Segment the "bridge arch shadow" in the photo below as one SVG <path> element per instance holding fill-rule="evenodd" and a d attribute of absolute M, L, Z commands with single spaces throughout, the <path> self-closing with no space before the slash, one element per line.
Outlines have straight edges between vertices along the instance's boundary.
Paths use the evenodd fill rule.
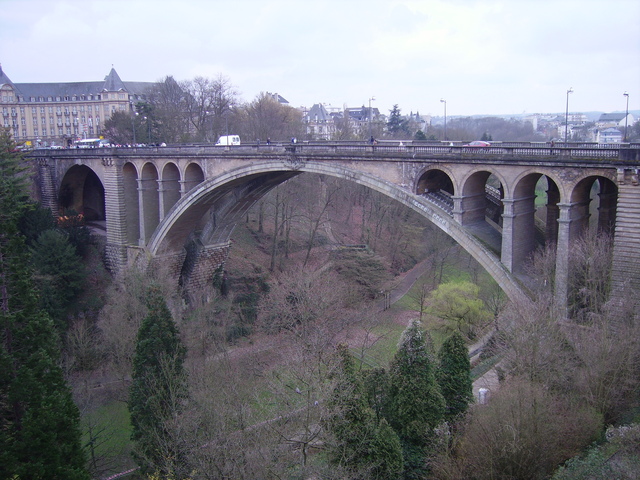
<path fill-rule="evenodd" d="M 58 205 L 60 209 L 59 215 L 72 210 L 83 215 L 87 221 L 104 222 L 106 218 L 105 197 L 105 190 L 102 182 L 96 173 L 90 168 L 84 165 L 74 165 L 66 171 L 61 181 L 58 193 Z"/>
<path fill-rule="evenodd" d="M 198 184 L 180 199 L 166 214 L 147 243 L 147 248 L 152 257 L 176 254 L 184 249 L 195 231 L 204 245 L 210 245 L 227 243 L 237 222 L 241 221 L 248 210 L 261 198 L 278 185 L 295 176 L 306 173 L 313 173 L 336 177 L 359 184 L 377 191 L 397 201 L 420 214 L 450 236 L 481 264 L 511 299 L 522 299 L 526 297 L 521 285 L 493 252 L 455 220 L 447 210 L 436 205 L 404 188 L 367 173 L 343 167 L 338 168 L 321 162 L 307 161 L 294 166 L 282 161 L 254 162 Z M 452 187 L 441 174 L 435 173 L 435 182 L 442 182 L 448 192 Z M 431 180 L 424 178 L 423 187 Z"/>

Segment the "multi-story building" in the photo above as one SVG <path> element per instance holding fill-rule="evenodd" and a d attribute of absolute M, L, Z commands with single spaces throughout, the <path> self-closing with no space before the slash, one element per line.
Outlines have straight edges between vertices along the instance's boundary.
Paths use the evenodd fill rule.
<path fill-rule="evenodd" d="M 303 120 L 306 126 L 306 132 L 309 137 L 314 140 L 331 140 L 336 130 L 333 119 L 323 104 L 314 104 L 309 111 L 305 111 L 303 115 Z"/>
<path fill-rule="evenodd" d="M 68 145 L 79 138 L 100 138 L 105 121 L 116 111 L 132 111 L 134 105 L 145 98 L 146 91 L 152 86 L 153 82 L 123 82 L 113 68 L 103 81 L 58 83 L 13 83 L 3 71 L 0 65 L 0 126 L 8 127 L 17 143 L 35 146 Z"/>

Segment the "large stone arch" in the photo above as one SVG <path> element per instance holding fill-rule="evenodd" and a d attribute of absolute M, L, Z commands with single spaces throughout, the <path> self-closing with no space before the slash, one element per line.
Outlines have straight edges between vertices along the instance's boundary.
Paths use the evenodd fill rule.
<path fill-rule="evenodd" d="M 526 298 L 520 285 L 501 263 L 499 259 L 445 211 L 399 186 L 381 179 L 371 174 L 356 171 L 342 166 L 338 167 L 319 162 L 310 161 L 294 166 L 282 161 L 251 162 L 251 163 L 203 182 L 195 187 L 174 206 L 158 226 L 148 244 L 149 253 L 153 256 L 171 255 L 183 249 L 195 226 L 203 224 L 203 217 L 207 216 L 208 232 L 206 236 L 209 244 L 228 242 L 234 226 L 254 203 L 276 186 L 301 173 L 312 173 L 328 175 L 348 180 L 366 186 L 384 194 L 419 213 L 452 237 L 483 266 L 510 298 Z"/>
<path fill-rule="evenodd" d="M 83 214 L 86 220 L 91 221 L 106 221 L 105 195 L 105 191 L 103 183 L 95 171 L 85 165 L 74 165 L 68 169 L 62 179 L 58 193 L 58 205 L 61 210 L 59 213 L 71 210 Z"/>

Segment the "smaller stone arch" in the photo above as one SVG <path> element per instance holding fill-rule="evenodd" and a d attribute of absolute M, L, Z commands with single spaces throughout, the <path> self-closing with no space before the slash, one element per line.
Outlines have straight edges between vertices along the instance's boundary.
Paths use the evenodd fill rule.
<path fill-rule="evenodd" d="M 420 195 L 449 213 L 453 212 L 453 207 L 454 185 L 450 175 L 441 169 L 432 168 L 425 171 L 419 176 L 415 188 L 416 194 Z"/>
<path fill-rule="evenodd" d="M 512 198 L 507 200 L 508 205 L 504 220 L 509 223 L 510 236 L 505 240 L 508 245 L 503 245 L 503 250 L 506 254 L 503 260 L 511 267 L 512 271 L 522 272 L 524 266 L 537 247 L 548 243 L 553 245 L 557 244 L 560 194 L 559 186 L 552 177 L 538 171 L 528 171 L 514 180 Z"/>
<path fill-rule="evenodd" d="M 126 216 L 126 229 L 127 243 L 135 245 L 138 244 L 140 237 L 140 207 L 138 187 L 139 185 L 139 177 L 137 169 L 133 163 L 128 162 L 123 165 L 123 177 L 124 205 Z"/>
<path fill-rule="evenodd" d="M 182 196 L 188 192 L 196 186 L 204 181 L 204 173 L 201 167 L 198 163 L 193 162 L 188 164 L 186 168 L 185 167 L 184 179 L 182 183 Z"/>
<path fill-rule="evenodd" d="M 161 209 L 160 207 L 161 218 L 163 218 L 175 203 L 179 200 L 181 195 L 180 188 L 180 173 L 178 168 L 174 163 L 170 162 L 165 164 L 162 170 L 162 177 L 160 181 L 160 191 Z"/>
<path fill-rule="evenodd" d="M 144 164 L 141 172 L 138 189 L 140 193 L 141 205 L 140 213 L 142 218 L 140 239 L 144 243 L 150 237 L 159 223 L 160 219 L 159 182 L 158 170 L 151 161 Z"/>
<path fill-rule="evenodd" d="M 504 181 L 500 176 L 489 170 L 478 170 L 467 176 L 462 182 L 460 198 L 459 217 L 460 224 L 467 225 L 476 224 L 484 222 L 492 225 L 497 232 L 501 227 L 503 208 L 503 201 L 505 194 Z"/>
<path fill-rule="evenodd" d="M 571 229 L 572 238 L 588 230 L 606 233 L 612 235 L 615 229 L 618 191 L 617 185 L 607 177 L 595 175 L 591 175 L 580 180 L 571 191 L 570 201 L 572 212 L 571 218 L 572 222 Z"/>

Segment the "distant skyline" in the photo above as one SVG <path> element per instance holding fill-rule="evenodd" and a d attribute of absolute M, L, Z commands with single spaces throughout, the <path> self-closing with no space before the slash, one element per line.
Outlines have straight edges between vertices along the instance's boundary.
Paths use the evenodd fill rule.
<path fill-rule="evenodd" d="M 0 63 L 5 73 L 16 83 L 74 82 L 103 80 L 113 66 L 123 80 L 154 82 L 170 75 L 179 81 L 223 75 L 235 86 L 242 101 L 249 102 L 262 92 L 280 93 L 294 107 L 325 103 L 337 108 L 370 105 L 387 114 L 396 103 L 404 114 L 417 113 L 443 116 L 445 98 L 448 116 L 473 115 L 510 115 L 564 112 L 568 95 L 570 111 L 625 111 L 625 91 L 629 93 L 629 110 L 640 109 L 640 0 L 404 0 L 320 0 L 313 2 L 285 0 L 182 0 L 0 0 Z"/>

